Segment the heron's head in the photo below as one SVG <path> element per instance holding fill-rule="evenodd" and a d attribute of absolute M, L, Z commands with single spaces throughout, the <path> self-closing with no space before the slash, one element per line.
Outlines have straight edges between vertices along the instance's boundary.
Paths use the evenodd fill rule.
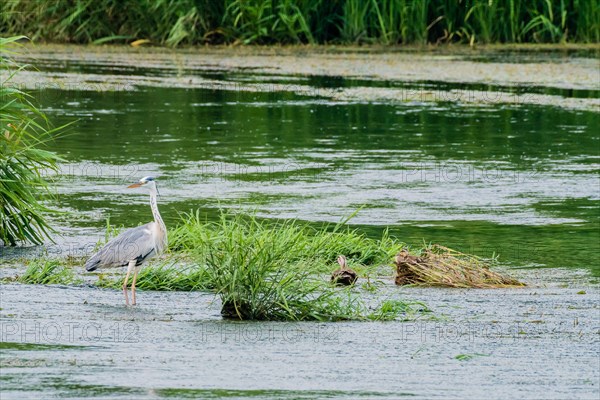
<path fill-rule="evenodd" d="M 138 182 L 128 186 L 128 188 L 134 188 L 143 187 L 152 190 L 152 189 L 156 189 L 156 186 L 154 178 L 150 176 L 148 176 L 143 178 Z"/>

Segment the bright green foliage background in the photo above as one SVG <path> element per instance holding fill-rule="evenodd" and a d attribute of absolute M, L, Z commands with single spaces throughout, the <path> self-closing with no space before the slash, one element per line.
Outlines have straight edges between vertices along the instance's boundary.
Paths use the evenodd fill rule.
<path fill-rule="evenodd" d="M 111 0 L 46 1 L 8 0 L 0 17 L 0 35 L 25 35 L 35 40 L 75 43 L 98 43 L 132 41 L 138 39 L 148 39 L 155 43 L 168 45 L 236 43 L 250 44 L 343 43 L 417 44 L 450 42 L 475 43 L 553 43 L 568 42 L 591 43 L 600 41 L 600 3 L 596 0 L 323 0 Z"/>

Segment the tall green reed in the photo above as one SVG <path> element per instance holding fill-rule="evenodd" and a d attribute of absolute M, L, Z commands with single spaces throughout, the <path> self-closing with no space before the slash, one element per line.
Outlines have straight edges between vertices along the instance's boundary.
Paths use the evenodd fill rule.
<path fill-rule="evenodd" d="M 26 0 L 13 0 L 4 5 L 4 12 L 0 14 L 0 34 L 25 34 L 35 39 L 60 42 L 89 43 L 123 42 L 144 39 L 171 46 L 207 43 L 271 44 L 306 43 L 356 43 L 409 44 L 453 42 L 468 43 L 520 43 L 524 42 L 545 43 L 557 43 L 567 41 L 594 43 L 600 40 L 600 2 L 593 0 L 389 0 L 222 0 L 141 0 L 134 2 L 121 2 L 113 0 L 82 0 L 74 2 L 34 2 Z"/>

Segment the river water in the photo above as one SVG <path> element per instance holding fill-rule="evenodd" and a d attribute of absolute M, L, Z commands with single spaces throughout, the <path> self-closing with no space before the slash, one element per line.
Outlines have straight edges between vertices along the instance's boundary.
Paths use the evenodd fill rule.
<path fill-rule="evenodd" d="M 373 237 L 385 229 L 411 245 L 433 242 L 485 257 L 497 255 L 506 267 L 531 270 L 537 285 L 529 289 L 489 291 L 405 290 L 389 295 L 421 299 L 445 317 L 440 320 L 405 324 L 236 324 L 221 321 L 212 294 L 142 293 L 140 308 L 125 310 L 115 292 L 88 288 L 2 285 L 3 392 L 18 397 L 31 392 L 43 396 L 161 397 L 356 398 L 416 396 L 423 398 L 481 398 L 501 389 L 496 398 L 543 398 L 542 387 L 553 386 L 553 398 L 591 398 L 598 395 L 598 288 L 592 284 L 600 274 L 600 179 L 600 114 L 597 109 L 598 81 L 572 88 L 519 85 L 513 92 L 540 94 L 539 102 L 463 101 L 464 92 L 495 93 L 508 90 L 510 83 L 491 85 L 443 81 L 430 76 L 417 81 L 297 74 L 214 65 L 204 68 L 145 66 L 104 59 L 101 54 L 75 60 L 63 54 L 58 60 L 51 53 L 34 56 L 38 70 L 25 82 L 56 126 L 74 121 L 65 135 L 50 145 L 66 160 L 56 178 L 58 197 L 55 207 L 65 212 L 54 220 L 62 234 L 45 248 L 48 253 L 85 255 L 104 234 L 107 217 L 113 225 L 134 226 L 152 219 L 145 195 L 124 187 L 149 174 L 158 180 L 160 209 L 168 226 L 177 225 L 181 213 L 197 209 L 212 219 L 220 208 L 230 208 L 268 218 L 294 218 L 311 223 L 337 222 L 360 209 L 350 223 Z M 473 63 L 492 70 L 536 61 L 536 53 L 516 59 L 494 54 L 494 65 L 487 57 Z M 7 256 L 39 254 L 40 248 L 1 249 Z M 389 89 L 410 91 L 410 96 L 390 99 Z M 592 101 L 586 107 L 572 106 L 570 101 Z M 543 62 L 556 62 L 556 56 L 540 55 Z M 549 284 L 543 277 L 559 276 Z M 475 355 L 461 362 L 461 354 Z"/>
<path fill-rule="evenodd" d="M 568 76 L 548 76 L 548 87 L 503 82 L 493 85 L 436 81 L 434 76 L 422 75 L 420 81 L 384 80 L 337 76 L 281 75 L 276 71 L 223 64 L 193 64 L 200 55 L 178 54 L 177 63 L 157 62 L 165 54 L 147 55 L 137 65 L 125 55 L 65 51 L 34 54 L 30 60 L 39 70 L 23 79 L 56 125 L 75 121 L 65 136 L 50 145 L 66 159 L 58 178 L 59 208 L 68 212 L 57 221 L 64 234 L 49 251 L 86 253 L 81 244 L 93 244 L 102 235 L 108 217 L 114 225 L 133 226 L 151 219 L 144 195 L 124 190 L 126 185 L 150 174 L 159 180 L 161 210 L 168 225 L 177 225 L 180 213 L 199 208 L 211 219 L 217 207 L 238 208 L 269 218 L 293 218 L 313 222 L 336 222 L 361 209 L 350 222 L 376 236 L 384 227 L 410 245 L 433 241 L 486 257 L 500 254 L 500 260 L 510 266 L 584 268 L 596 277 L 600 275 L 599 227 L 600 113 L 598 80 L 568 82 Z M 487 68 L 500 77 L 520 66 L 531 66 L 537 54 L 514 56 L 493 53 L 464 65 L 466 56 L 447 63 L 472 72 Z M 540 68 L 571 62 L 574 73 L 585 66 L 589 70 L 593 59 L 540 53 Z M 509 92 L 523 94 L 517 103 L 503 103 Z M 584 101 L 584 107 L 568 107 L 570 100 Z M 579 71 L 584 78 L 600 74 L 596 65 L 587 75 Z M 545 78 L 529 72 L 533 81 Z"/>

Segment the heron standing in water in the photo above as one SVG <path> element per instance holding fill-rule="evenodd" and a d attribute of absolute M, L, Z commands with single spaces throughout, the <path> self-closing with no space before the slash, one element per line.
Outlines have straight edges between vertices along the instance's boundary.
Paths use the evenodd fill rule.
<path fill-rule="evenodd" d="M 130 305 L 127 291 L 127 285 L 132 269 L 134 273 L 131 289 L 132 293 L 132 304 L 136 305 L 136 295 L 135 288 L 137 276 L 142 264 L 151 257 L 162 252 L 167 244 L 167 230 L 158 210 L 157 203 L 158 192 L 154 178 L 149 176 L 141 179 L 138 183 L 132 184 L 128 188 L 144 187 L 150 191 L 150 205 L 155 221 L 127 230 L 111 240 L 86 262 L 85 267 L 87 271 L 93 271 L 97 269 L 127 266 L 126 276 L 122 286 L 126 305 Z"/>

